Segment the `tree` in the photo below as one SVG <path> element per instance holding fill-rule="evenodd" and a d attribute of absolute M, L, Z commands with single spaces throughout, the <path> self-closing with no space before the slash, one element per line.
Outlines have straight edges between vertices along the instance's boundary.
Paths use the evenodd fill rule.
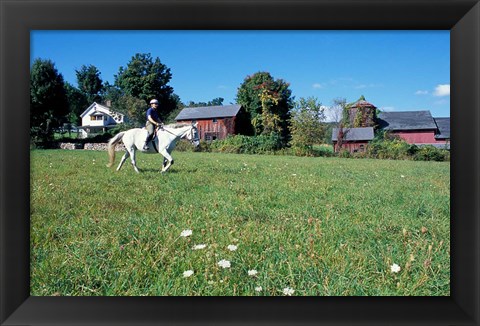
<path fill-rule="evenodd" d="M 288 136 L 288 128 L 290 117 L 290 111 L 293 107 L 293 102 L 292 93 L 287 82 L 281 79 L 275 79 L 267 72 L 258 72 L 253 75 L 247 76 L 241 85 L 238 90 L 236 99 L 237 103 L 243 106 L 250 117 L 251 122 L 253 126 L 255 134 L 263 134 L 278 133 L 285 142 Z"/>
<path fill-rule="evenodd" d="M 68 104 L 63 76 L 56 69 L 54 64 L 51 60 L 35 59 L 32 65 L 30 73 L 30 132 L 32 142 L 39 143 L 51 140 L 53 136 L 53 130 L 64 122 L 68 113 Z"/>
<path fill-rule="evenodd" d="M 312 149 L 313 145 L 316 144 L 322 143 L 325 136 L 326 127 L 323 122 L 325 119 L 324 109 L 318 99 L 313 97 L 306 98 L 308 99 L 302 98 L 296 102 L 291 121 L 291 143 L 293 147 Z"/>
<path fill-rule="evenodd" d="M 344 112 L 347 105 L 346 100 L 345 98 L 335 98 L 333 101 L 333 105 L 331 106 L 329 110 L 330 115 L 329 113 L 331 119 L 335 124 L 337 127 L 341 123 L 344 118 Z"/>
<path fill-rule="evenodd" d="M 143 101 L 144 105 L 143 109 L 137 108 L 140 112 L 135 113 L 130 119 L 143 114 L 144 115 L 149 102 L 152 98 L 156 98 L 160 102 L 159 113 L 160 118 L 163 120 L 177 107 L 177 101 L 173 95 L 173 88 L 168 85 L 172 77 L 171 71 L 166 65 L 162 64 L 158 57 L 153 59 L 151 54 L 141 54 L 137 53 L 131 59 L 125 68 L 120 66 L 118 75 L 115 75 L 115 86 L 121 91 L 121 96 L 118 97 L 116 105 L 118 106 L 118 101 L 124 101 L 123 107 L 130 101 L 132 97 Z"/>
<path fill-rule="evenodd" d="M 68 121 L 73 124 L 80 124 L 81 121 L 80 116 L 83 112 L 88 106 L 89 102 L 87 98 L 84 93 L 83 93 L 77 88 L 70 84 L 71 83 L 66 82 L 65 85 L 66 95 L 68 103 L 69 112 L 68 117 Z"/>
<path fill-rule="evenodd" d="M 216 98 L 214 98 L 214 99 L 208 102 L 195 102 L 191 101 L 186 105 L 183 106 L 185 107 L 198 107 L 215 106 L 219 106 L 223 105 L 223 103 L 224 99 L 220 97 Z"/>
<path fill-rule="evenodd" d="M 129 123 L 134 126 L 139 127 L 144 125 L 146 121 L 146 106 L 144 101 L 130 95 L 123 95 L 119 98 L 118 98 L 114 105 L 115 110 L 122 113 L 127 115 Z"/>
<path fill-rule="evenodd" d="M 81 92 L 86 98 L 88 103 L 99 102 L 102 100 L 101 94 L 103 90 L 102 80 L 100 77 L 100 72 L 95 66 L 91 65 L 87 66 L 83 65 L 80 70 L 76 70 L 76 72 L 78 87 Z"/>

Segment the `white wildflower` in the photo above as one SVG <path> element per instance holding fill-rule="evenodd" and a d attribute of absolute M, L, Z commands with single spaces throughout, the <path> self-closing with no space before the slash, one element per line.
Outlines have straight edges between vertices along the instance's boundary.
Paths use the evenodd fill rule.
<path fill-rule="evenodd" d="M 183 275 L 184 278 L 187 278 L 193 275 L 194 273 L 194 271 L 192 270 L 188 270 L 184 272 Z"/>
<path fill-rule="evenodd" d="M 238 247 L 235 245 L 230 245 L 226 248 L 231 251 L 236 251 Z"/>
<path fill-rule="evenodd" d="M 206 244 L 198 244 L 200 245 L 196 245 L 191 249 L 196 250 L 200 250 L 206 248 Z"/>
<path fill-rule="evenodd" d="M 264 289 L 260 286 L 256 287 L 255 286 L 255 290 L 256 292 L 260 292 Z"/>
<path fill-rule="evenodd" d="M 401 178 L 405 178 L 405 176 L 403 175 L 401 175 Z"/>
<path fill-rule="evenodd" d="M 256 276 L 258 272 L 255 270 L 249 270 L 248 273 L 249 276 Z"/>
<path fill-rule="evenodd" d="M 395 264 L 391 265 L 391 271 L 392 273 L 396 273 L 400 272 L 401 268 L 400 266 L 394 263 Z"/>
<path fill-rule="evenodd" d="M 292 289 L 287 287 L 288 288 L 283 289 L 284 296 L 285 295 L 290 296 L 294 294 L 295 290 Z"/>
<path fill-rule="evenodd" d="M 224 260 L 222 258 L 222 260 L 218 262 L 218 265 L 223 268 L 230 268 L 231 266 L 231 265 L 230 261 Z"/>
<path fill-rule="evenodd" d="M 182 237 L 187 237 L 192 235 L 192 230 L 183 230 L 180 235 Z"/>

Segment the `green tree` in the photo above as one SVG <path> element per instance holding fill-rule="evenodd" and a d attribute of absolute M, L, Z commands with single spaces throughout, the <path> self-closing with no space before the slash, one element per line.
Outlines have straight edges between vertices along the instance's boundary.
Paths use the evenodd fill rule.
<path fill-rule="evenodd" d="M 115 110 L 119 112 L 127 115 L 129 124 L 136 127 L 140 127 L 144 125 L 146 121 L 146 108 L 145 101 L 137 98 L 130 95 L 122 95 L 115 101 L 113 106 Z"/>
<path fill-rule="evenodd" d="M 321 104 L 315 97 L 309 97 L 308 99 L 300 98 L 300 100 L 295 103 L 295 107 L 293 111 L 290 130 L 291 130 L 291 143 L 293 147 L 312 149 L 313 145 L 322 143 L 323 139 L 325 138 L 326 126 L 324 122 L 325 118 L 324 109 Z"/>
<path fill-rule="evenodd" d="M 80 70 L 76 70 L 77 81 L 79 90 L 83 93 L 86 98 L 88 103 L 91 104 L 94 102 L 100 102 L 102 99 L 101 95 L 103 90 L 103 84 L 99 71 L 95 66 L 91 65 L 87 66 L 83 65 Z"/>
<path fill-rule="evenodd" d="M 125 106 L 130 101 L 132 97 L 143 101 L 144 105 L 142 109 L 138 108 L 136 109 L 142 112 L 137 112 L 130 117 L 133 121 L 138 116 L 144 115 L 149 102 L 152 98 L 156 98 L 160 102 L 159 111 L 159 116 L 163 121 L 177 106 L 177 101 L 173 94 L 173 88 L 168 85 L 172 77 L 172 73 L 168 67 L 162 63 L 158 57 L 153 59 L 151 54 L 141 54 L 137 53 L 131 59 L 125 68 L 120 66 L 119 72 L 115 77 L 115 85 L 119 90 L 121 94 L 114 105 L 121 106 Z M 125 103 L 119 105 L 118 101 L 124 101 Z M 143 116 L 142 121 L 146 119 Z"/>
<path fill-rule="evenodd" d="M 198 107 L 215 106 L 219 106 L 223 105 L 224 98 L 219 97 L 207 102 L 197 102 L 191 101 L 186 105 L 183 106 L 186 107 Z"/>
<path fill-rule="evenodd" d="M 256 134 L 263 134 L 278 133 L 284 142 L 288 137 L 288 129 L 290 117 L 290 112 L 293 107 L 293 96 L 288 83 L 281 79 L 274 79 L 269 72 L 258 72 L 245 78 L 238 90 L 236 99 L 237 103 L 243 106 L 249 116 Z"/>
<path fill-rule="evenodd" d="M 63 76 L 57 70 L 54 64 L 51 60 L 35 59 L 32 65 L 30 73 L 30 129 L 31 141 L 38 144 L 47 141 L 52 140 L 54 128 L 59 127 L 62 123 L 66 121 L 66 116 L 68 113 L 68 104 Z"/>
<path fill-rule="evenodd" d="M 66 82 L 65 84 L 66 96 L 67 98 L 69 111 L 68 118 L 69 123 L 78 125 L 82 122 L 80 116 L 83 112 L 90 104 L 87 98 L 84 93 L 77 88 L 70 84 L 71 83 Z"/>

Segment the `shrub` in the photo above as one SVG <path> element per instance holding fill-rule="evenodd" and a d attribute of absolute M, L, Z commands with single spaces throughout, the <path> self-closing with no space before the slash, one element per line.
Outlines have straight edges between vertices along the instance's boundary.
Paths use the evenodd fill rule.
<path fill-rule="evenodd" d="M 272 153 L 282 148 L 282 142 L 280 136 L 274 134 L 269 135 L 250 136 L 238 135 L 231 135 L 222 140 L 216 140 L 210 143 L 209 148 L 211 151 L 218 152 L 232 153 L 253 154 L 257 154 Z"/>
<path fill-rule="evenodd" d="M 416 152 L 415 145 L 409 145 L 406 141 L 399 139 L 387 139 L 377 138 L 371 142 L 367 148 L 367 155 L 372 158 L 387 159 L 407 159 L 411 158 L 412 154 Z"/>
<path fill-rule="evenodd" d="M 419 161 L 449 161 L 450 157 L 450 154 L 448 150 L 443 149 L 439 149 L 433 146 L 428 145 L 430 146 L 424 146 L 420 147 L 413 157 L 414 160 Z"/>
<path fill-rule="evenodd" d="M 315 145 L 311 147 L 307 146 L 302 147 L 298 146 L 294 147 L 291 148 L 290 153 L 296 156 L 320 157 L 330 157 L 334 155 L 334 154 L 332 146 Z"/>
<path fill-rule="evenodd" d="M 190 141 L 183 139 L 182 139 L 177 142 L 176 148 L 175 146 L 175 151 L 188 152 L 210 152 L 209 145 L 208 143 L 204 141 L 200 141 L 200 143 L 199 147 L 194 147 L 190 142 Z"/>
<path fill-rule="evenodd" d="M 348 150 L 342 149 L 337 153 L 338 158 L 339 157 L 344 158 L 350 158 L 352 155 Z"/>

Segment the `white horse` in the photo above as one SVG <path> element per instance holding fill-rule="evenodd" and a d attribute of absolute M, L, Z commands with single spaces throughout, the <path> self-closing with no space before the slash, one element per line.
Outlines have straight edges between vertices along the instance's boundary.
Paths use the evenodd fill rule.
<path fill-rule="evenodd" d="M 193 124 L 175 124 L 167 125 L 156 131 L 156 136 L 149 144 L 149 150 L 144 150 L 143 148 L 147 134 L 147 130 L 143 128 L 135 128 L 119 133 L 109 140 L 108 147 L 109 162 L 106 167 L 114 166 L 115 158 L 115 145 L 121 141 L 124 143 L 126 150 L 116 170 L 119 171 L 126 159 L 130 157 L 134 170 L 139 173 L 136 163 L 135 156 L 137 150 L 143 153 L 158 153 L 164 156 L 163 163 L 162 172 L 166 172 L 174 162 L 171 153 L 175 147 L 178 140 L 182 138 L 188 139 L 196 148 L 200 145 L 197 128 L 197 123 Z"/>

